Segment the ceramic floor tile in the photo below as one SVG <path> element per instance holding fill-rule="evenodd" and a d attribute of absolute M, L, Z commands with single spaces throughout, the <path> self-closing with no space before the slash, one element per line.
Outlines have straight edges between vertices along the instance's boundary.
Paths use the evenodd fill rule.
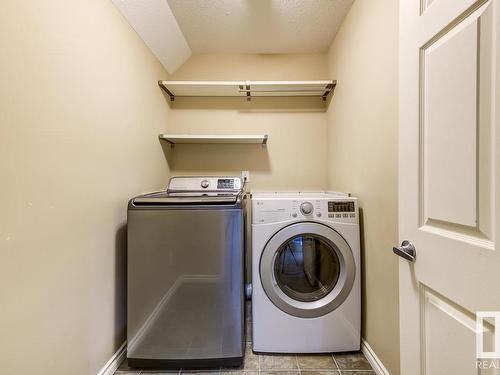
<path fill-rule="evenodd" d="M 260 355 L 260 370 L 264 371 L 277 370 L 275 371 L 286 370 L 298 370 L 297 360 L 295 355 L 291 356 L 292 355 L 277 355 L 272 354 L 270 355 Z"/>
<path fill-rule="evenodd" d="M 259 356 L 252 351 L 251 345 L 247 345 L 245 353 L 243 368 L 246 371 L 251 371 L 253 370 L 258 371 L 259 369 Z"/>
<path fill-rule="evenodd" d="M 301 369 L 301 375 L 340 375 L 340 372 L 337 370 L 331 370 L 313 371 L 309 370 L 303 371 Z M 350 375 L 350 372 L 349 373 Z"/>
<path fill-rule="evenodd" d="M 312 369 L 317 370 L 331 370 L 338 369 L 331 355 L 329 354 L 319 354 L 317 355 L 298 355 L 297 357 L 300 370 L 308 370 Z"/>
<path fill-rule="evenodd" d="M 300 375 L 300 373 L 297 369 L 296 371 L 264 371 L 260 372 L 260 375 Z"/>
<path fill-rule="evenodd" d="M 377 374 L 373 371 L 365 370 L 360 371 L 354 370 L 342 370 L 342 375 L 375 375 Z"/>
<path fill-rule="evenodd" d="M 227 371 L 225 370 L 221 372 L 221 375 L 259 375 L 259 372 L 257 371 L 244 371 L 240 370 L 236 371 Z"/>
<path fill-rule="evenodd" d="M 148 369 L 144 369 L 139 373 L 144 374 L 152 375 L 161 374 L 165 374 L 174 375 L 179 374 L 181 370 L 179 369 L 162 369 L 146 368 Z"/>
<path fill-rule="evenodd" d="M 334 354 L 335 360 L 340 370 L 372 370 L 371 366 L 365 357 L 361 352 L 352 353 Z M 350 375 L 355 375 L 351 373 Z"/>

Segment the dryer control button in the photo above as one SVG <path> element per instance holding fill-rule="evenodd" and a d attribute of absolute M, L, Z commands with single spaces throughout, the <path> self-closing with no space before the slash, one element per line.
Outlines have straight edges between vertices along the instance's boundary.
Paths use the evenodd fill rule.
<path fill-rule="evenodd" d="M 292 213 L 292 217 L 296 218 L 297 217 L 297 213 Z"/>

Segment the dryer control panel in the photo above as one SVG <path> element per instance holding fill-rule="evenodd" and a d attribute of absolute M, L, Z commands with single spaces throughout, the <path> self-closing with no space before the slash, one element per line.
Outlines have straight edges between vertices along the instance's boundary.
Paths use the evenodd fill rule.
<path fill-rule="evenodd" d="M 333 222 L 358 223 L 358 210 L 356 198 L 348 197 L 331 196 L 325 193 L 324 196 L 307 196 L 281 197 L 277 195 L 273 197 L 263 196 L 259 194 L 252 195 L 252 224 L 260 224 L 281 222 L 289 220 L 328 221 Z"/>

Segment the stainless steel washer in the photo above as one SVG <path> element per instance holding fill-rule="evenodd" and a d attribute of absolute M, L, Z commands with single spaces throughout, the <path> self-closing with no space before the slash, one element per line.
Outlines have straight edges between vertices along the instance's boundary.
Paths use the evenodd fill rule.
<path fill-rule="evenodd" d="M 170 180 L 167 191 L 143 195 L 130 200 L 128 207 L 128 341 L 127 356 L 130 365 L 134 367 L 188 368 L 203 368 L 241 365 L 244 353 L 244 222 L 241 179 L 233 177 L 175 177 Z"/>

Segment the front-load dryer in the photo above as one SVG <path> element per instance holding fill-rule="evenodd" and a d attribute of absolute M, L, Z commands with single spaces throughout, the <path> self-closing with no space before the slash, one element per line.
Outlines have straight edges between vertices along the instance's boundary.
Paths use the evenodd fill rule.
<path fill-rule="evenodd" d="M 252 193 L 252 274 L 253 350 L 257 352 L 298 353 L 314 353 L 360 350 L 360 318 L 361 312 L 360 289 L 360 248 L 358 207 L 356 198 L 336 193 Z"/>

